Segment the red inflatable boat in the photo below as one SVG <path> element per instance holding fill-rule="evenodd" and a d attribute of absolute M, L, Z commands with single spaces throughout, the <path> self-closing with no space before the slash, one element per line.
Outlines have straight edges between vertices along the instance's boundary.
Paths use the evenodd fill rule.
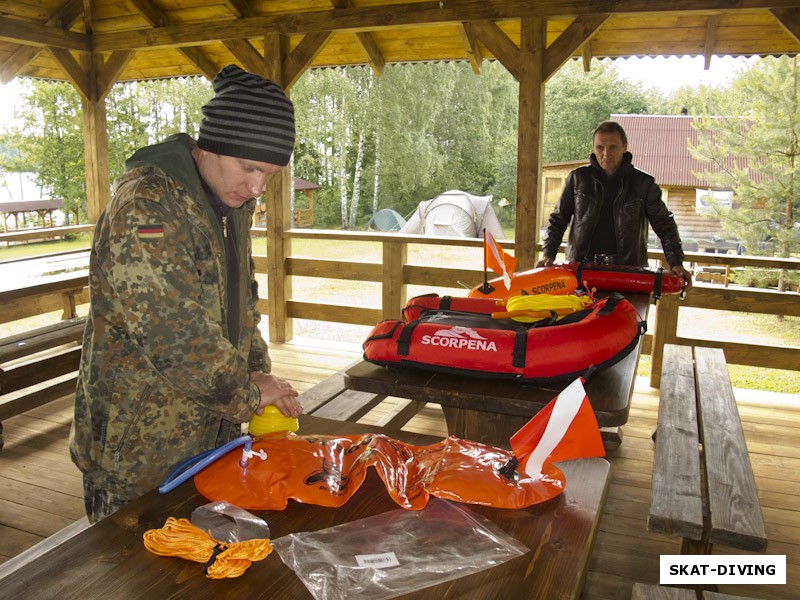
<path fill-rule="evenodd" d="M 442 303 L 442 299 L 435 295 L 412 299 L 406 312 L 411 321 L 388 320 L 377 323 L 363 345 L 365 360 L 385 366 L 402 365 L 437 371 L 458 373 L 487 378 L 508 378 L 532 382 L 546 382 L 572 379 L 613 365 L 634 349 L 646 326 L 630 303 L 617 293 L 592 303 L 586 308 L 557 320 L 553 318 L 531 323 L 521 323 L 508 318 L 494 319 L 490 313 L 498 311 L 495 300 L 476 298 L 453 298 Z"/>

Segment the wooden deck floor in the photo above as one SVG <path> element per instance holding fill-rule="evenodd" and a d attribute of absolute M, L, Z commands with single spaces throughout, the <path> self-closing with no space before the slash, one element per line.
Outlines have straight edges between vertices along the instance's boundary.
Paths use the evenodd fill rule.
<path fill-rule="evenodd" d="M 68 458 L 67 447 L 73 399 L 68 397 L 5 421 L 5 448 L 0 454 L 0 564 L 83 516 L 81 476 Z M 621 447 L 607 457 L 612 465 L 612 481 L 583 594 L 583 600 L 629 599 L 634 581 L 657 583 L 660 554 L 678 554 L 679 543 L 663 535 L 649 534 L 646 529 L 653 450 L 650 436 L 656 424 L 658 395 L 642 378 L 637 383 L 633 404 Z M 742 392 L 736 391 L 758 487 L 769 538 L 768 553 L 787 555 L 787 586 L 750 585 L 722 586 L 722 592 L 774 600 L 800 599 L 800 418 L 800 402 L 797 397 Z M 331 348 L 297 342 L 283 345 L 270 344 L 275 372 L 291 380 L 298 389 L 303 391 L 360 356 L 354 347 Z M 440 409 L 428 406 L 405 428 L 435 435 L 447 434 Z M 361 420 L 372 423 L 382 416 L 380 406 Z M 725 554 L 733 552 L 719 546 L 714 553 Z"/>

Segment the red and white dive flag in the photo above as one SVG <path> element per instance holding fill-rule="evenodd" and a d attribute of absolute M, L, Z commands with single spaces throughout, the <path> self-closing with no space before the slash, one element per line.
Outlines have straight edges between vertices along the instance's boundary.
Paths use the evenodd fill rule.
<path fill-rule="evenodd" d="M 517 261 L 513 255 L 506 254 L 501 246 L 497 243 L 492 234 L 484 229 L 484 236 L 485 266 L 499 276 L 502 276 L 506 289 L 510 289 L 511 285 L 511 275 L 515 272 Z"/>
<path fill-rule="evenodd" d="M 600 457 L 605 455 L 605 450 L 595 415 L 583 385 L 582 379 L 578 378 L 568 386 L 525 425 L 511 437 L 510 443 L 512 450 L 520 463 L 520 471 L 533 478 L 539 477 L 544 463 L 581 458 Z"/>

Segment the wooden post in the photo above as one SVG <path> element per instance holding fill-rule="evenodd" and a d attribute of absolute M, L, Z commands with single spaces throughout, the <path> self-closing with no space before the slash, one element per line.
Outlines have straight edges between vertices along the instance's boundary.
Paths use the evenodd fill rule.
<path fill-rule="evenodd" d="M 407 244 L 399 242 L 383 242 L 382 303 L 382 319 L 401 319 L 402 309 L 406 301 L 406 293 L 407 287 L 404 283 L 403 269 L 407 259 Z"/>
<path fill-rule="evenodd" d="M 103 57 L 95 53 L 88 53 L 83 58 L 87 84 L 85 90 L 75 85 L 82 94 L 82 106 L 86 176 L 87 214 L 89 223 L 96 223 L 101 213 L 110 201 L 110 186 L 107 117 L 105 98 L 105 90 L 102 90 L 98 80 Z"/>
<path fill-rule="evenodd" d="M 677 328 L 679 301 L 679 295 L 663 295 L 656 304 L 656 311 L 655 326 L 652 339 L 650 386 L 656 388 L 660 387 L 664 349 L 664 345 L 675 342 L 677 335 Z"/>
<path fill-rule="evenodd" d="M 544 73 L 543 60 L 546 44 L 546 20 L 542 17 L 522 17 L 521 24 L 519 94 L 519 109 L 515 249 L 518 271 L 532 268 L 535 264 L 539 230 L 537 216 L 541 193 L 544 101 Z"/>
<path fill-rule="evenodd" d="M 285 231 L 292 227 L 291 201 L 291 170 L 287 167 L 271 178 L 266 189 L 266 204 L 267 236 L 268 308 L 269 340 L 276 342 L 285 342 L 293 337 L 292 321 L 288 317 L 287 302 L 292 296 L 292 284 L 286 268 L 287 259 L 291 254 L 291 239 L 285 236 Z M 264 40 L 264 76 L 284 87 L 283 61 L 288 54 L 288 37 L 277 33 L 267 33 Z"/>

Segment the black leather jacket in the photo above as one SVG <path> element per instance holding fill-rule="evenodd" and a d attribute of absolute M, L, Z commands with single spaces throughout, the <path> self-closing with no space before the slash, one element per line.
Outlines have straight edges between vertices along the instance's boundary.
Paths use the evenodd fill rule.
<path fill-rule="evenodd" d="M 662 192 L 652 176 L 633 167 L 631 154 L 626 151 L 621 167 L 621 185 L 613 207 L 613 218 L 617 243 L 617 263 L 647 267 L 648 222 L 660 240 L 669 267 L 682 264 L 684 256 L 677 226 L 671 213 L 662 200 Z M 566 252 L 567 261 L 591 260 L 590 247 L 599 216 L 602 203 L 604 173 L 592 154 L 591 165 L 577 168 L 569 174 L 557 206 L 550 216 L 548 226 L 543 241 L 543 256 L 555 257 L 566 229 L 571 223 Z"/>

